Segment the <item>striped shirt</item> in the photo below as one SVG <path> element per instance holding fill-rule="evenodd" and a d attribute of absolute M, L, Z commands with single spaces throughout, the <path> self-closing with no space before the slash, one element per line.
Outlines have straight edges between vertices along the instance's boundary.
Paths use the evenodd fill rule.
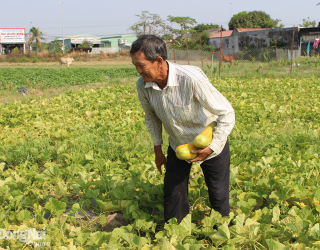
<path fill-rule="evenodd" d="M 162 136 L 162 125 L 169 135 L 169 142 L 174 151 L 179 145 L 192 143 L 197 135 L 208 125 L 215 120 L 217 125 L 213 134 L 213 139 L 209 147 L 214 152 L 206 158 L 208 159 L 212 158 L 220 154 L 235 123 L 235 116 L 233 108 L 226 98 L 212 85 L 207 77 L 200 68 L 193 66 L 181 65 L 168 62 L 169 70 L 167 85 L 162 91 L 155 82 L 145 82 L 141 76 L 137 82 L 137 88 L 139 100 L 145 113 L 145 124 L 152 137 L 153 145 L 160 145 L 163 143 Z"/>

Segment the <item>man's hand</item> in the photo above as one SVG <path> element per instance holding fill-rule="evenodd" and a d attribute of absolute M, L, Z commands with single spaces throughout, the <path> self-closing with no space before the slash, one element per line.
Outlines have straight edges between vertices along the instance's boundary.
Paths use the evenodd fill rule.
<path fill-rule="evenodd" d="M 163 164 L 166 169 L 166 158 L 163 153 L 161 147 L 161 145 L 156 145 L 158 146 L 154 146 L 155 158 L 155 163 L 161 175 L 162 175 L 161 165 L 162 166 Z"/>
<path fill-rule="evenodd" d="M 208 147 L 205 148 L 196 150 L 191 150 L 191 153 L 196 153 L 200 155 L 194 159 L 188 161 L 190 162 L 203 161 L 214 151 Z"/>

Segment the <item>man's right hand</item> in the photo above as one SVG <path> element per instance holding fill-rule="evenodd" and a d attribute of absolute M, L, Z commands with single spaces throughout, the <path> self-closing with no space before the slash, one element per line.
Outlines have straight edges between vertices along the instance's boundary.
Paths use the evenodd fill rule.
<path fill-rule="evenodd" d="M 162 166 L 163 164 L 166 169 L 166 158 L 163 153 L 161 147 L 161 145 L 156 145 L 158 146 L 154 146 L 155 158 L 155 163 L 161 175 L 162 175 L 161 165 Z"/>

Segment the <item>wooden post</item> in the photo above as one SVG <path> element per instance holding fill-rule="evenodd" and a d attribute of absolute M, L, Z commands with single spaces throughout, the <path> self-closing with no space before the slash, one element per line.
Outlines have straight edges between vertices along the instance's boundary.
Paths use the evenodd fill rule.
<path fill-rule="evenodd" d="M 276 58 L 276 62 L 278 62 L 277 53 L 277 39 L 275 37 L 275 44 Z"/>
<path fill-rule="evenodd" d="M 200 37 L 200 41 L 201 55 L 202 68 L 203 70 L 203 63 L 202 50 L 202 44 L 201 39 Z"/>
<path fill-rule="evenodd" d="M 293 32 L 293 38 L 291 46 L 291 63 L 290 72 L 292 75 L 292 69 L 293 55 L 293 51 L 294 41 L 295 31 L 295 27 L 294 25 Z"/>
<path fill-rule="evenodd" d="M 222 29 L 223 31 L 222 26 L 221 24 L 221 28 L 220 43 L 220 49 L 219 64 L 219 78 L 220 76 L 221 69 L 222 55 Z"/>
<path fill-rule="evenodd" d="M 186 43 L 187 55 L 188 61 L 188 65 L 190 65 L 189 62 L 189 58 L 188 47 L 187 38 L 185 38 Z"/>
<path fill-rule="evenodd" d="M 172 36 L 172 41 L 173 51 L 174 59 L 174 63 L 176 63 L 176 59 L 175 54 L 174 45 L 173 34 Z"/>

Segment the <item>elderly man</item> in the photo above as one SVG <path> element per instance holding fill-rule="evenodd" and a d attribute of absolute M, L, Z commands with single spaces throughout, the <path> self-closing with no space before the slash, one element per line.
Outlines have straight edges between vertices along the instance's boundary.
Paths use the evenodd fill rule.
<path fill-rule="evenodd" d="M 205 74 L 198 67 L 173 64 L 167 61 L 167 54 L 166 45 L 162 39 L 152 35 L 142 35 L 132 45 L 130 52 L 132 62 L 141 76 L 137 82 L 138 97 L 145 113 L 145 123 L 151 135 L 154 147 L 156 166 L 162 175 L 161 166 L 166 168 L 163 191 L 164 191 L 164 213 L 165 221 L 175 217 L 179 223 L 189 213 L 188 186 L 190 171 L 192 162 L 199 162 L 203 171 L 208 190 L 211 208 L 219 212 L 224 216 L 229 216 L 229 188 L 230 158 L 228 137 L 235 123 L 234 110 L 226 98 L 216 89 L 212 85 Z M 195 137 L 212 121 L 216 121 L 217 125 L 213 135 L 213 140 L 207 148 L 197 150 L 191 153 L 199 153 L 198 157 L 190 161 L 179 160 L 175 154 L 176 148 L 180 145 L 194 142 Z M 169 145 L 166 158 L 162 150 L 162 124 L 169 135 Z"/>

